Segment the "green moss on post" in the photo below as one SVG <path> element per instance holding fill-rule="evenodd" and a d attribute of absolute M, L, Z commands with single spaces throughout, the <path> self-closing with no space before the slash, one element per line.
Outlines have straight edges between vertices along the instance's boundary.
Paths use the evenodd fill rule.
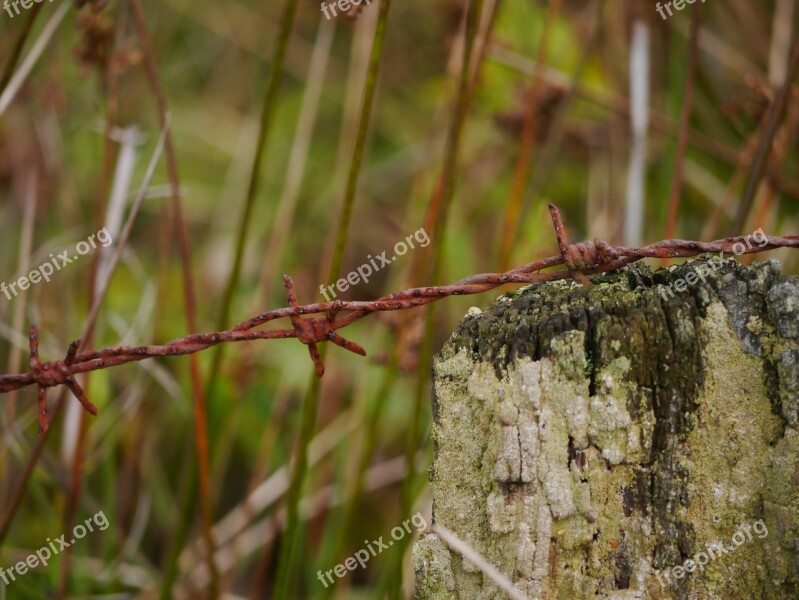
<path fill-rule="evenodd" d="M 799 280 L 780 276 L 775 262 L 745 268 L 732 261 L 698 260 L 652 274 L 644 266 L 595 277 L 590 288 L 566 281 L 532 285 L 510 297 L 504 296 L 484 312 L 472 309 L 436 359 L 434 383 L 434 439 L 437 454 L 431 473 L 435 521 L 450 529 L 509 577 L 529 598 L 751 598 L 778 599 L 799 598 Z M 413 554 L 419 599 L 503 598 L 502 591 L 431 533 L 418 541 Z M 674 285 L 686 278 L 692 285 Z"/>

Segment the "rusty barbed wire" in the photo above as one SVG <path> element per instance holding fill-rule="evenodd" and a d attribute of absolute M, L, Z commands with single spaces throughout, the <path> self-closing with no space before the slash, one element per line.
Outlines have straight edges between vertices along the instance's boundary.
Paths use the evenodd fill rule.
<path fill-rule="evenodd" d="M 66 385 L 87 411 L 96 416 L 97 410 L 75 379 L 75 375 L 154 357 L 187 355 L 202 351 L 221 343 L 274 339 L 296 338 L 307 346 L 318 377 L 324 375 L 324 366 L 316 344 L 328 341 L 364 357 L 367 352 L 360 346 L 335 332 L 375 312 L 402 310 L 425 305 L 449 296 L 478 294 L 506 284 L 552 281 L 571 277 L 583 285 L 591 285 L 586 275 L 616 270 L 645 258 L 679 258 L 714 252 L 731 252 L 737 244 L 744 245 L 744 250 L 735 254 L 750 254 L 783 247 L 799 248 L 799 234 L 784 237 L 766 236 L 765 244 L 754 246 L 747 242 L 750 236 L 729 237 L 710 242 L 666 240 L 638 248 L 615 247 L 600 239 L 574 244 L 569 244 L 559 210 L 551 203 L 549 207 L 560 254 L 532 262 L 503 273 L 487 273 L 470 276 L 449 285 L 412 288 L 387 295 L 372 301 L 336 301 L 298 305 L 292 277 L 283 275 L 289 306 L 254 316 L 225 331 L 190 335 L 159 345 L 121 346 L 77 353 L 80 339 L 72 342 L 64 359 L 40 363 L 38 349 L 39 341 L 37 325 L 31 325 L 29 334 L 30 354 L 30 372 L 14 375 L 0 375 L 0 393 L 11 392 L 34 384 L 38 386 L 38 409 L 40 434 L 48 429 L 46 388 Z M 255 330 L 258 326 L 287 317 L 293 326 L 289 329 Z M 539 271 L 564 264 L 566 269 L 543 273 Z M 336 318 L 341 311 L 350 311 L 346 316 Z M 304 317 L 317 314 L 322 317 Z"/>

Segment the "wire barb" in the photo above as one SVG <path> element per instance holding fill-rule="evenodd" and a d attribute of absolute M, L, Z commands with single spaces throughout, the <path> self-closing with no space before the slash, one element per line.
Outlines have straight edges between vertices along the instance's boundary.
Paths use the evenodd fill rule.
<path fill-rule="evenodd" d="M 569 244 L 559 210 L 554 204 L 549 204 L 549 209 L 560 253 L 564 263 L 571 277 L 581 284 L 587 286 L 592 285 L 582 270 L 611 264 L 620 259 L 620 253 L 604 240 L 597 238 L 591 241 L 574 244 Z"/>
<path fill-rule="evenodd" d="M 344 338 L 334 331 L 336 313 L 342 309 L 343 305 L 342 300 L 336 300 L 326 311 L 325 316 L 316 318 L 302 318 L 297 315 L 291 315 L 290 320 L 294 328 L 294 332 L 297 339 L 308 347 L 311 358 L 315 366 L 316 373 L 319 377 L 323 376 L 325 368 L 316 344 L 325 341 L 330 341 L 343 348 L 365 357 L 367 352 L 358 344 Z M 289 275 L 283 275 L 284 283 L 287 293 L 289 307 L 298 308 L 293 280 Z"/>
<path fill-rule="evenodd" d="M 80 342 L 79 340 L 73 341 L 70 345 L 64 360 L 41 363 L 39 357 L 39 332 L 38 327 L 35 323 L 30 325 L 29 334 L 29 364 L 34 381 L 38 387 L 38 419 L 40 435 L 45 433 L 49 428 L 47 413 L 47 399 L 46 388 L 66 385 L 89 413 L 96 416 L 98 412 L 97 406 L 90 402 L 84 391 L 70 371 L 70 367 L 74 362 Z"/>

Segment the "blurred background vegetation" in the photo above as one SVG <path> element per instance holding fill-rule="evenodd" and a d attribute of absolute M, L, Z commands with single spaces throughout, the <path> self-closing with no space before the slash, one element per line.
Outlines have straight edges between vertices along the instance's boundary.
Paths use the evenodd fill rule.
<path fill-rule="evenodd" d="M 435 0 L 373 1 L 356 16 L 325 19 L 316 0 L 193 0 L 78 2 L 58 0 L 0 16 L 0 279 L 9 282 L 105 226 L 116 230 L 114 248 L 167 120 L 175 154 L 166 144 L 86 347 L 167 342 L 192 331 L 215 331 L 286 303 L 281 274 L 294 277 L 300 304 L 324 301 L 318 290 L 424 226 L 431 240 L 341 296 L 362 301 L 414 285 L 444 284 L 478 272 L 504 270 L 557 252 L 546 203 L 561 207 L 573 241 L 601 237 L 614 244 L 644 244 L 668 237 L 709 240 L 763 229 L 771 236 L 798 232 L 796 0 L 715 0 L 687 5 L 664 20 L 650 0 Z M 68 396 L 47 437 L 37 437 L 34 387 L 3 397 L 0 461 L 0 567 L 8 567 L 101 509 L 111 524 L 0 591 L 0 598 L 378 598 L 411 596 L 410 535 L 326 589 L 316 577 L 416 513 L 431 517 L 426 471 L 431 462 L 430 360 L 470 305 L 487 306 L 499 293 L 447 299 L 431 307 L 370 316 L 344 332 L 367 349 L 367 359 L 331 347 L 325 356 L 326 375 L 316 383 L 307 349 L 293 339 L 237 344 L 189 357 L 149 360 L 91 374 L 85 386 L 101 414 L 88 418 Z M 82 335 L 99 286 L 98 263 L 110 254 L 97 252 L 9 300 L 0 295 L 0 371 L 27 371 L 27 328 L 34 320 L 40 326 L 43 361 L 61 358 L 70 341 Z M 797 273 L 797 253 L 774 250 L 755 259 L 779 258 L 786 273 Z M 216 558 L 212 574 L 206 560 L 209 534 Z M 186 285 L 196 293 L 196 310 L 186 305 Z M 52 413 L 61 390 L 49 390 Z M 363 99 L 375 82 L 373 102 Z"/>

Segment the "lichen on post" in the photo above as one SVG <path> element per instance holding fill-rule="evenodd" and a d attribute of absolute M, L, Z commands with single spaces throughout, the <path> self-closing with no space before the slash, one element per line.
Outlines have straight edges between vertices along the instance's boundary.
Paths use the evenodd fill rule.
<path fill-rule="evenodd" d="M 799 597 L 799 279 L 780 276 L 776 261 L 743 267 L 732 260 L 710 262 L 705 258 L 651 274 L 644 266 L 592 277 L 592 287 L 565 280 L 535 284 L 502 297 L 484 312 L 472 308 L 436 359 L 434 371 L 434 464 L 430 470 L 435 522 L 451 530 L 509 578 L 527 597 L 552 599 L 611 598 L 787 599 Z M 427 534 L 413 548 L 417 599 L 505 598 L 496 585 L 433 534 Z M 671 285 L 675 292 L 664 296 L 661 288 Z"/>

